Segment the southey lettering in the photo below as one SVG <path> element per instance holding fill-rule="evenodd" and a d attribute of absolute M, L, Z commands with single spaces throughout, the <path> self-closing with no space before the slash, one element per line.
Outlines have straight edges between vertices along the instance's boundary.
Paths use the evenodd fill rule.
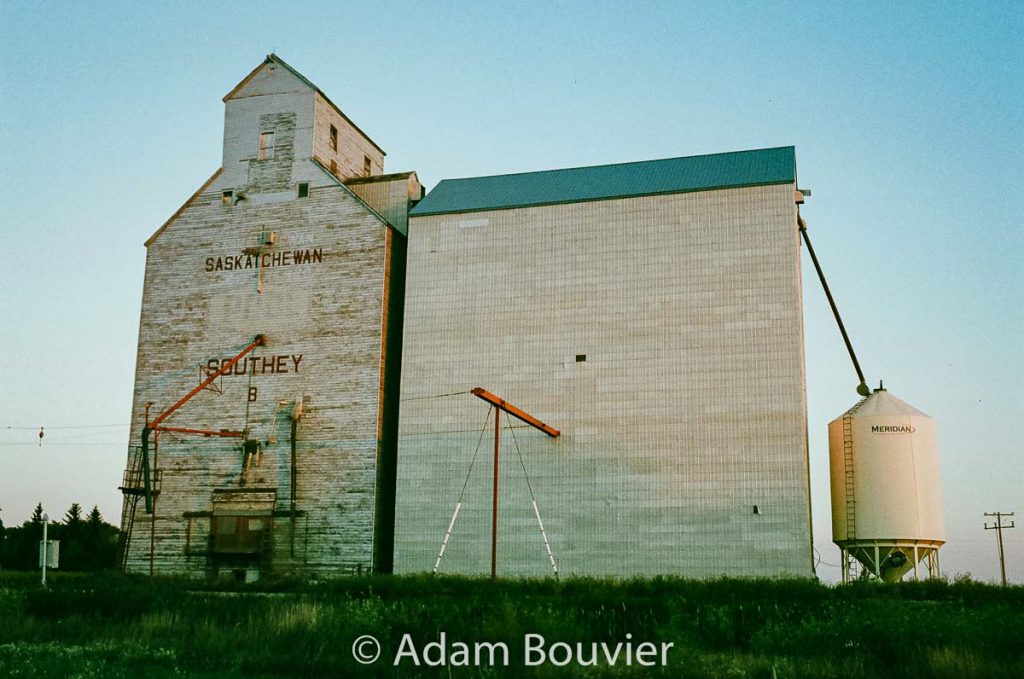
<path fill-rule="evenodd" d="M 913 426 L 907 425 L 872 425 L 871 430 L 872 433 L 895 434 L 913 433 L 917 430 Z"/>
<path fill-rule="evenodd" d="M 303 355 L 275 355 L 263 357 L 246 357 L 240 360 L 223 373 L 224 376 L 241 375 L 250 375 L 255 376 L 273 374 L 299 373 Z M 211 374 L 227 366 L 232 358 L 214 358 L 208 360 L 205 367 L 207 372 Z"/>
<path fill-rule="evenodd" d="M 323 259 L 323 253 L 322 248 L 316 248 L 272 253 L 252 254 L 243 253 L 238 255 L 211 256 L 206 258 L 204 268 L 206 272 L 232 271 L 246 269 L 254 269 L 322 263 Z"/>

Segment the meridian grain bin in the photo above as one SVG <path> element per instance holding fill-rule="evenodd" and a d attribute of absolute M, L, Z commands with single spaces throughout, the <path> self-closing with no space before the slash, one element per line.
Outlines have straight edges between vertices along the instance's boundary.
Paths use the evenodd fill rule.
<path fill-rule="evenodd" d="M 916 578 L 920 576 L 919 564 L 924 563 L 929 576 L 938 576 L 938 549 L 944 542 L 944 536 L 936 426 L 932 418 L 880 388 L 829 424 L 829 435 L 833 530 L 833 540 L 842 550 L 844 582 L 853 577 L 857 561 L 872 574 L 886 581 L 896 582 L 912 569 Z"/>

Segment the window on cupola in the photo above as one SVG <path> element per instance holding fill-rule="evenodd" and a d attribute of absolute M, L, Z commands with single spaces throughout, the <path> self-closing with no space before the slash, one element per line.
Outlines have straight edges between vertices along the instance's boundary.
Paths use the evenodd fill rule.
<path fill-rule="evenodd" d="M 274 152 L 275 136 L 273 131 L 260 132 L 259 140 L 258 159 L 261 160 L 270 159 L 274 158 Z"/>

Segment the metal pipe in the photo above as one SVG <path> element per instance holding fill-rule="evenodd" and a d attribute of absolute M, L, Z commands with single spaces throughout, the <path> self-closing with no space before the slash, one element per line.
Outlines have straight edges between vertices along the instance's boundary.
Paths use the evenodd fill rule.
<path fill-rule="evenodd" d="M 155 508 L 157 500 L 155 494 L 152 498 L 152 515 L 150 523 L 150 544 L 149 567 L 149 574 L 152 578 L 154 574 L 155 558 L 155 527 L 157 518 L 155 512 Z M 153 458 L 154 480 L 156 480 L 156 472 L 159 468 L 159 436 L 160 432 L 158 429 L 153 436 Z"/>
<path fill-rule="evenodd" d="M 290 446 L 291 450 L 290 473 L 290 556 L 295 557 L 296 506 L 297 471 L 296 452 L 297 418 L 292 416 L 291 421 L 291 442 Z"/>
<path fill-rule="evenodd" d="M 496 578 L 497 523 L 498 511 L 499 456 L 500 434 L 500 416 L 501 408 L 495 408 L 494 460 L 492 498 L 492 529 L 491 552 L 491 579 Z"/>
<path fill-rule="evenodd" d="M 153 508 L 153 499 L 149 465 L 149 435 L 151 430 L 148 426 L 144 426 L 142 430 L 142 437 L 141 458 L 140 463 L 142 467 L 145 505 L 145 510 L 147 514 L 152 514 Z"/>
<path fill-rule="evenodd" d="M 148 424 L 151 429 L 157 428 L 161 422 L 172 414 L 202 390 L 212 383 L 216 378 L 225 373 L 235 365 L 241 359 L 256 348 L 265 344 L 265 338 L 262 334 L 256 336 L 253 342 L 237 355 L 211 374 L 210 376 L 160 415 L 154 420 Z"/>
<path fill-rule="evenodd" d="M 452 531 L 461 507 L 461 501 L 456 503 L 456 505 L 453 515 L 444 538 L 432 572 L 436 575 L 438 573 L 440 564 L 447 547 Z"/>
<path fill-rule="evenodd" d="M 808 249 L 811 258 L 837 323 L 859 379 L 859 383 L 857 387 L 857 393 L 865 397 L 870 395 L 871 391 L 867 384 L 863 373 L 840 315 L 812 245 L 807 230 L 806 223 L 798 214 L 798 226 Z"/>
<path fill-rule="evenodd" d="M 156 431 L 157 435 L 161 431 L 190 434 L 195 434 L 209 437 L 213 436 L 235 438 L 244 438 L 244 432 L 238 431 L 222 430 L 218 431 L 210 430 L 204 430 L 180 427 L 172 427 L 160 426 Z"/>
<path fill-rule="evenodd" d="M 148 405 L 146 409 L 147 421 L 142 430 L 142 457 L 144 484 L 145 504 L 146 513 L 153 514 L 153 501 L 148 459 L 148 440 L 150 432 L 158 430 L 160 423 L 172 414 L 210 384 L 218 377 L 230 370 L 241 359 L 256 348 L 265 344 L 265 336 L 261 334 L 255 337 L 254 341 L 233 358 L 209 375 L 210 376 L 152 421 L 148 421 Z M 208 432 L 201 432 L 208 435 Z"/>
<path fill-rule="evenodd" d="M 544 542 L 546 550 L 556 578 L 558 577 L 558 572 L 557 567 L 539 512 L 536 500 L 532 500 L 533 507 Z"/>

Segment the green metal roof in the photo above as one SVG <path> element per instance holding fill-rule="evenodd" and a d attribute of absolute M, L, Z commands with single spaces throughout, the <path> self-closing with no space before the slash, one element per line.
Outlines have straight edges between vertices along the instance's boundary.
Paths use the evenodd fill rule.
<path fill-rule="evenodd" d="M 410 213 L 412 217 L 449 213 L 494 210 L 511 208 L 708 190 L 795 182 L 796 174 L 794 146 L 618 164 L 474 178 L 442 180 Z"/>

